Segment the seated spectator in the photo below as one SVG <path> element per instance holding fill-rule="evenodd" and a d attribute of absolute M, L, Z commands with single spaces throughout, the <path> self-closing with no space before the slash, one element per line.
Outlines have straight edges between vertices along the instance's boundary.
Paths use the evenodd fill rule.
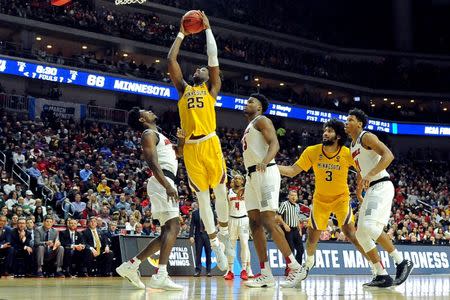
<path fill-rule="evenodd" d="M 4 258 L 3 266 L 0 265 L 0 276 L 3 275 L 7 276 L 11 273 L 13 273 L 14 249 L 12 245 L 11 237 L 12 230 L 7 225 L 7 219 L 5 215 L 0 215 L 0 257 Z"/>
<path fill-rule="evenodd" d="M 15 251 L 14 272 L 15 277 L 25 277 L 25 275 L 30 276 L 32 272 L 33 254 L 33 245 L 31 233 L 27 231 L 26 223 L 26 219 L 23 217 L 19 217 L 18 224 L 17 228 L 13 229 L 11 235 L 11 243 Z"/>
<path fill-rule="evenodd" d="M 126 202 L 126 198 L 125 194 L 121 194 L 119 198 L 119 202 L 115 205 L 116 210 L 126 209 L 124 210 L 129 211 L 130 211 L 131 205 L 130 203 Z"/>
<path fill-rule="evenodd" d="M 91 168 L 89 164 L 85 164 L 85 168 L 81 170 L 80 171 L 80 177 L 83 182 L 87 182 L 93 175 Z"/>
<path fill-rule="evenodd" d="M 86 204 L 85 202 L 81 202 L 81 196 L 78 192 L 75 196 L 74 200 L 75 201 L 70 204 L 70 208 L 74 218 L 77 219 L 81 219 L 82 217 L 83 212 L 86 208 Z"/>
<path fill-rule="evenodd" d="M 97 187 L 97 192 L 101 194 L 103 193 L 107 196 L 110 196 L 111 194 L 111 190 L 109 186 L 107 184 L 107 180 L 105 179 L 103 179 L 99 185 Z"/>
<path fill-rule="evenodd" d="M 9 194 L 15 190 L 15 186 L 13 178 L 9 178 L 8 183 L 3 186 L 3 190 L 6 195 L 11 195 Z"/>
<path fill-rule="evenodd" d="M 40 206 L 36 208 L 33 214 L 35 218 L 37 227 L 38 226 L 41 226 L 44 221 L 44 215 L 42 206 Z"/>
<path fill-rule="evenodd" d="M 65 277 L 62 271 L 64 254 L 64 249 L 61 245 L 59 238 L 59 235 L 57 230 L 53 228 L 54 221 L 51 216 L 45 216 L 43 225 L 35 230 L 35 244 L 37 255 L 36 254 L 37 266 L 37 271 L 36 275 L 41 278 L 44 276 L 43 271 L 44 264 L 48 266 L 48 270 L 51 263 L 53 264 L 56 260 L 56 270 L 55 277 Z M 49 270 L 47 274 L 49 274 L 53 271 Z"/>
<path fill-rule="evenodd" d="M 31 190 L 27 190 L 25 193 L 26 197 L 25 195 L 24 201 L 24 205 L 27 206 L 31 207 L 32 211 L 34 211 L 35 207 L 35 202 L 36 202 L 34 198 L 32 197 L 34 196 L 32 191 Z"/>
<path fill-rule="evenodd" d="M 111 276 L 111 265 L 113 258 L 113 254 L 111 250 L 109 245 L 108 240 L 97 228 L 97 219 L 94 217 L 90 217 L 88 225 L 89 227 L 83 231 L 84 240 L 88 251 L 87 267 L 89 276 L 96 274 L 95 269 L 98 268 L 98 274 L 104 276 Z M 96 260 L 96 264 L 94 264 L 94 260 Z"/>
<path fill-rule="evenodd" d="M 143 230 L 143 225 L 141 223 L 137 223 L 135 226 L 135 230 L 133 234 L 133 235 L 140 236 L 144 235 Z"/>
<path fill-rule="evenodd" d="M 78 221 L 69 217 L 66 221 L 67 229 L 59 233 L 61 244 L 64 248 L 64 269 L 65 275 L 70 277 L 77 275 L 80 277 L 87 277 L 87 269 L 85 263 L 87 260 L 87 251 L 86 246 L 84 242 L 84 238 L 82 233 L 77 231 Z"/>
<path fill-rule="evenodd" d="M 125 194 L 126 195 L 134 195 L 135 193 L 135 189 L 133 187 L 133 182 L 130 180 L 127 181 L 127 185 L 123 190 L 123 191 Z"/>

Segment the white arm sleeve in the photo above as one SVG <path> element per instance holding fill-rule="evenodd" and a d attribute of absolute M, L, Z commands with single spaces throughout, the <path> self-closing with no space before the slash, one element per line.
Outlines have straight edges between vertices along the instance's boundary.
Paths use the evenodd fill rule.
<path fill-rule="evenodd" d="M 209 28 L 205 30 L 206 34 L 207 53 L 208 57 L 208 66 L 212 67 L 216 67 L 219 66 L 218 56 L 218 52 L 216 42 L 211 29 Z"/>

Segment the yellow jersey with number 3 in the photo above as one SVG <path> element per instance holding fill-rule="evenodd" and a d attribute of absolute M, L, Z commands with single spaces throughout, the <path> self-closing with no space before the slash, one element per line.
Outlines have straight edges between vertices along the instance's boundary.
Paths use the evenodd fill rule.
<path fill-rule="evenodd" d="M 201 85 L 195 86 L 188 85 L 178 102 L 178 107 L 181 123 L 181 127 L 185 132 L 187 139 L 192 135 L 198 136 L 203 135 L 207 135 L 216 130 L 216 118 L 215 107 L 216 99 L 211 96 L 206 83 L 202 83 Z"/>
<path fill-rule="evenodd" d="M 349 167 L 356 167 L 352 158 L 348 147 L 342 146 L 337 152 L 326 154 L 321 143 L 306 148 L 295 164 L 305 171 L 308 171 L 312 166 L 315 176 L 315 194 L 326 196 L 336 196 L 344 194 L 349 194 L 349 190 L 347 181 Z"/>

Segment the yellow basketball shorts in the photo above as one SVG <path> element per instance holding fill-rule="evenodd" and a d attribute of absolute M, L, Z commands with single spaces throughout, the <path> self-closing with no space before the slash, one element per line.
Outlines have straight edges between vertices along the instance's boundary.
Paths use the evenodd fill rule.
<path fill-rule="evenodd" d="M 331 213 L 335 214 L 338 221 L 338 225 L 340 226 L 354 222 L 354 218 L 352 210 L 350 204 L 350 196 L 347 194 L 343 194 L 335 196 L 325 196 L 314 193 L 312 207 L 310 214 L 308 225 L 317 230 L 326 230 Z"/>
<path fill-rule="evenodd" d="M 226 166 L 219 139 L 215 133 L 211 138 L 209 135 L 198 140 L 191 140 L 186 142 L 183 149 L 184 162 L 188 173 L 190 187 L 196 192 L 208 190 L 209 188 L 213 188 L 222 183 L 226 183 Z"/>

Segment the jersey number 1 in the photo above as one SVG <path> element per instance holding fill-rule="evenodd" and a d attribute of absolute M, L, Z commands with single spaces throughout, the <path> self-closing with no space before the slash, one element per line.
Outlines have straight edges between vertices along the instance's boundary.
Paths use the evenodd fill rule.
<path fill-rule="evenodd" d="M 197 108 L 203 108 L 204 106 L 203 97 L 197 97 L 193 98 L 189 98 L 187 99 L 188 109 Z"/>

